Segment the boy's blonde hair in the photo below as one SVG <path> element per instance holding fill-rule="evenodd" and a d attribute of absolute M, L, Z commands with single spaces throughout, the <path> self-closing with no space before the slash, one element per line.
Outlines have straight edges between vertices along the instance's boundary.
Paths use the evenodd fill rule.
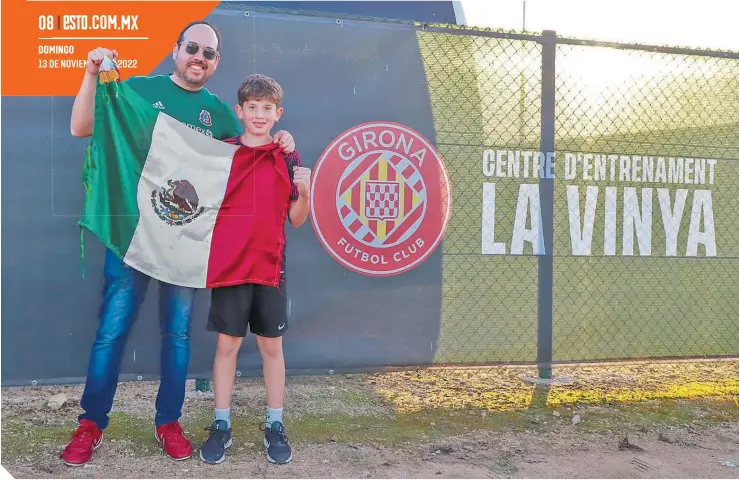
<path fill-rule="evenodd" d="M 283 91 L 279 84 L 272 78 L 261 74 L 253 74 L 246 77 L 237 91 L 239 106 L 250 100 L 269 100 L 274 102 L 279 109 L 283 99 Z"/>

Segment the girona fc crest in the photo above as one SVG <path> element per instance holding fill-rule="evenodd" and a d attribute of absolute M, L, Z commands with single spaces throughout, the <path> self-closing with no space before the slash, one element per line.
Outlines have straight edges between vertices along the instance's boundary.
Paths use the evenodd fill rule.
<path fill-rule="evenodd" d="M 314 169 L 311 205 L 312 224 L 323 246 L 339 263 L 356 272 L 373 276 L 397 275 L 416 267 L 429 257 L 442 241 L 451 213 L 451 194 L 448 174 L 441 156 L 424 137 L 406 126 L 389 122 L 373 122 L 357 126 L 341 134 L 323 152 Z"/>

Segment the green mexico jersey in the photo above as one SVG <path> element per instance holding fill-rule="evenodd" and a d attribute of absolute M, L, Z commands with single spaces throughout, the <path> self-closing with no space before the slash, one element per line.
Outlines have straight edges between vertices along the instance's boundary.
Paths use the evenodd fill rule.
<path fill-rule="evenodd" d="M 153 76 L 136 76 L 124 81 L 143 98 L 159 110 L 199 132 L 219 140 L 240 135 L 241 128 L 232 108 L 204 87 L 198 91 L 188 91 L 178 86 L 166 75 L 157 75 Z"/>

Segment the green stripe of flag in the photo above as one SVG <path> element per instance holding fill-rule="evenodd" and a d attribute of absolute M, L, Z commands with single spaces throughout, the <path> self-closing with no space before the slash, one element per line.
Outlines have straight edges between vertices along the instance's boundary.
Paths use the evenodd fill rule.
<path fill-rule="evenodd" d="M 84 176 L 87 190 L 82 215 L 78 224 L 92 232 L 109 248 L 123 258 L 139 222 L 139 208 L 136 194 L 141 173 L 146 161 L 159 111 L 145 101 L 125 83 L 110 82 L 98 85 L 95 96 L 95 119 L 91 142 L 88 148 Z M 126 101 L 112 102 L 113 97 L 126 96 Z"/>

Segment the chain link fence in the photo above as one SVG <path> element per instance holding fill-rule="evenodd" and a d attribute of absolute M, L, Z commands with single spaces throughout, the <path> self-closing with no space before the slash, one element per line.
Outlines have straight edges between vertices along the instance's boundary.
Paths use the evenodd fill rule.
<path fill-rule="evenodd" d="M 708 56 L 713 52 L 648 50 L 630 47 L 564 44 L 557 47 L 556 150 L 572 154 L 573 168 L 557 183 L 555 205 L 555 270 L 554 359 L 563 361 L 635 358 L 715 356 L 738 354 L 739 337 L 738 262 L 733 238 L 737 235 L 737 198 L 735 185 L 739 103 L 739 59 Z M 570 224 L 578 207 L 582 225 L 592 225 L 591 245 L 566 241 L 579 235 Z"/>
<path fill-rule="evenodd" d="M 735 179 L 739 150 L 739 53 L 606 43 L 557 37 L 555 33 L 534 34 L 424 25 L 417 32 L 436 126 L 436 145 L 444 158 L 452 180 L 453 214 L 444 242 L 442 320 L 436 362 L 456 368 L 394 373 L 377 378 L 383 392 L 401 409 L 447 406 L 505 410 L 526 408 L 541 403 L 551 406 L 708 396 L 733 398 L 739 389 L 739 343 L 739 257 L 733 240 L 739 233 Z"/>
<path fill-rule="evenodd" d="M 418 34 L 437 131 L 437 145 L 447 164 L 453 184 L 453 216 L 445 239 L 442 327 L 436 360 L 440 363 L 538 363 L 544 376 L 552 363 L 610 360 L 732 356 L 739 354 L 739 259 L 733 239 L 739 232 L 735 179 L 739 132 L 739 53 L 603 43 L 562 38 L 549 31 L 542 35 L 422 25 Z"/>
<path fill-rule="evenodd" d="M 436 360 L 445 363 L 482 363 L 491 361 L 528 362 L 536 359 L 537 259 L 532 256 L 482 256 L 480 251 L 482 239 L 480 221 L 491 222 L 491 215 L 483 216 L 483 195 L 495 196 L 495 217 L 514 218 L 518 185 L 513 182 L 500 182 L 494 190 L 485 191 L 483 185 L 488 179 L 481 174 L 482 145 L 514 150 L 538 150 L 541 131 L 541 45 L 532 41 L 420 31 L 419 36 L 420 52 L 424 60 L 436 130 L 436 146 L 446 163 L 452 183 L 453 212 L 444 243 L 442 322 Z M 511 237 L 512 224 L 495 224 L 496 236 Z"/>

